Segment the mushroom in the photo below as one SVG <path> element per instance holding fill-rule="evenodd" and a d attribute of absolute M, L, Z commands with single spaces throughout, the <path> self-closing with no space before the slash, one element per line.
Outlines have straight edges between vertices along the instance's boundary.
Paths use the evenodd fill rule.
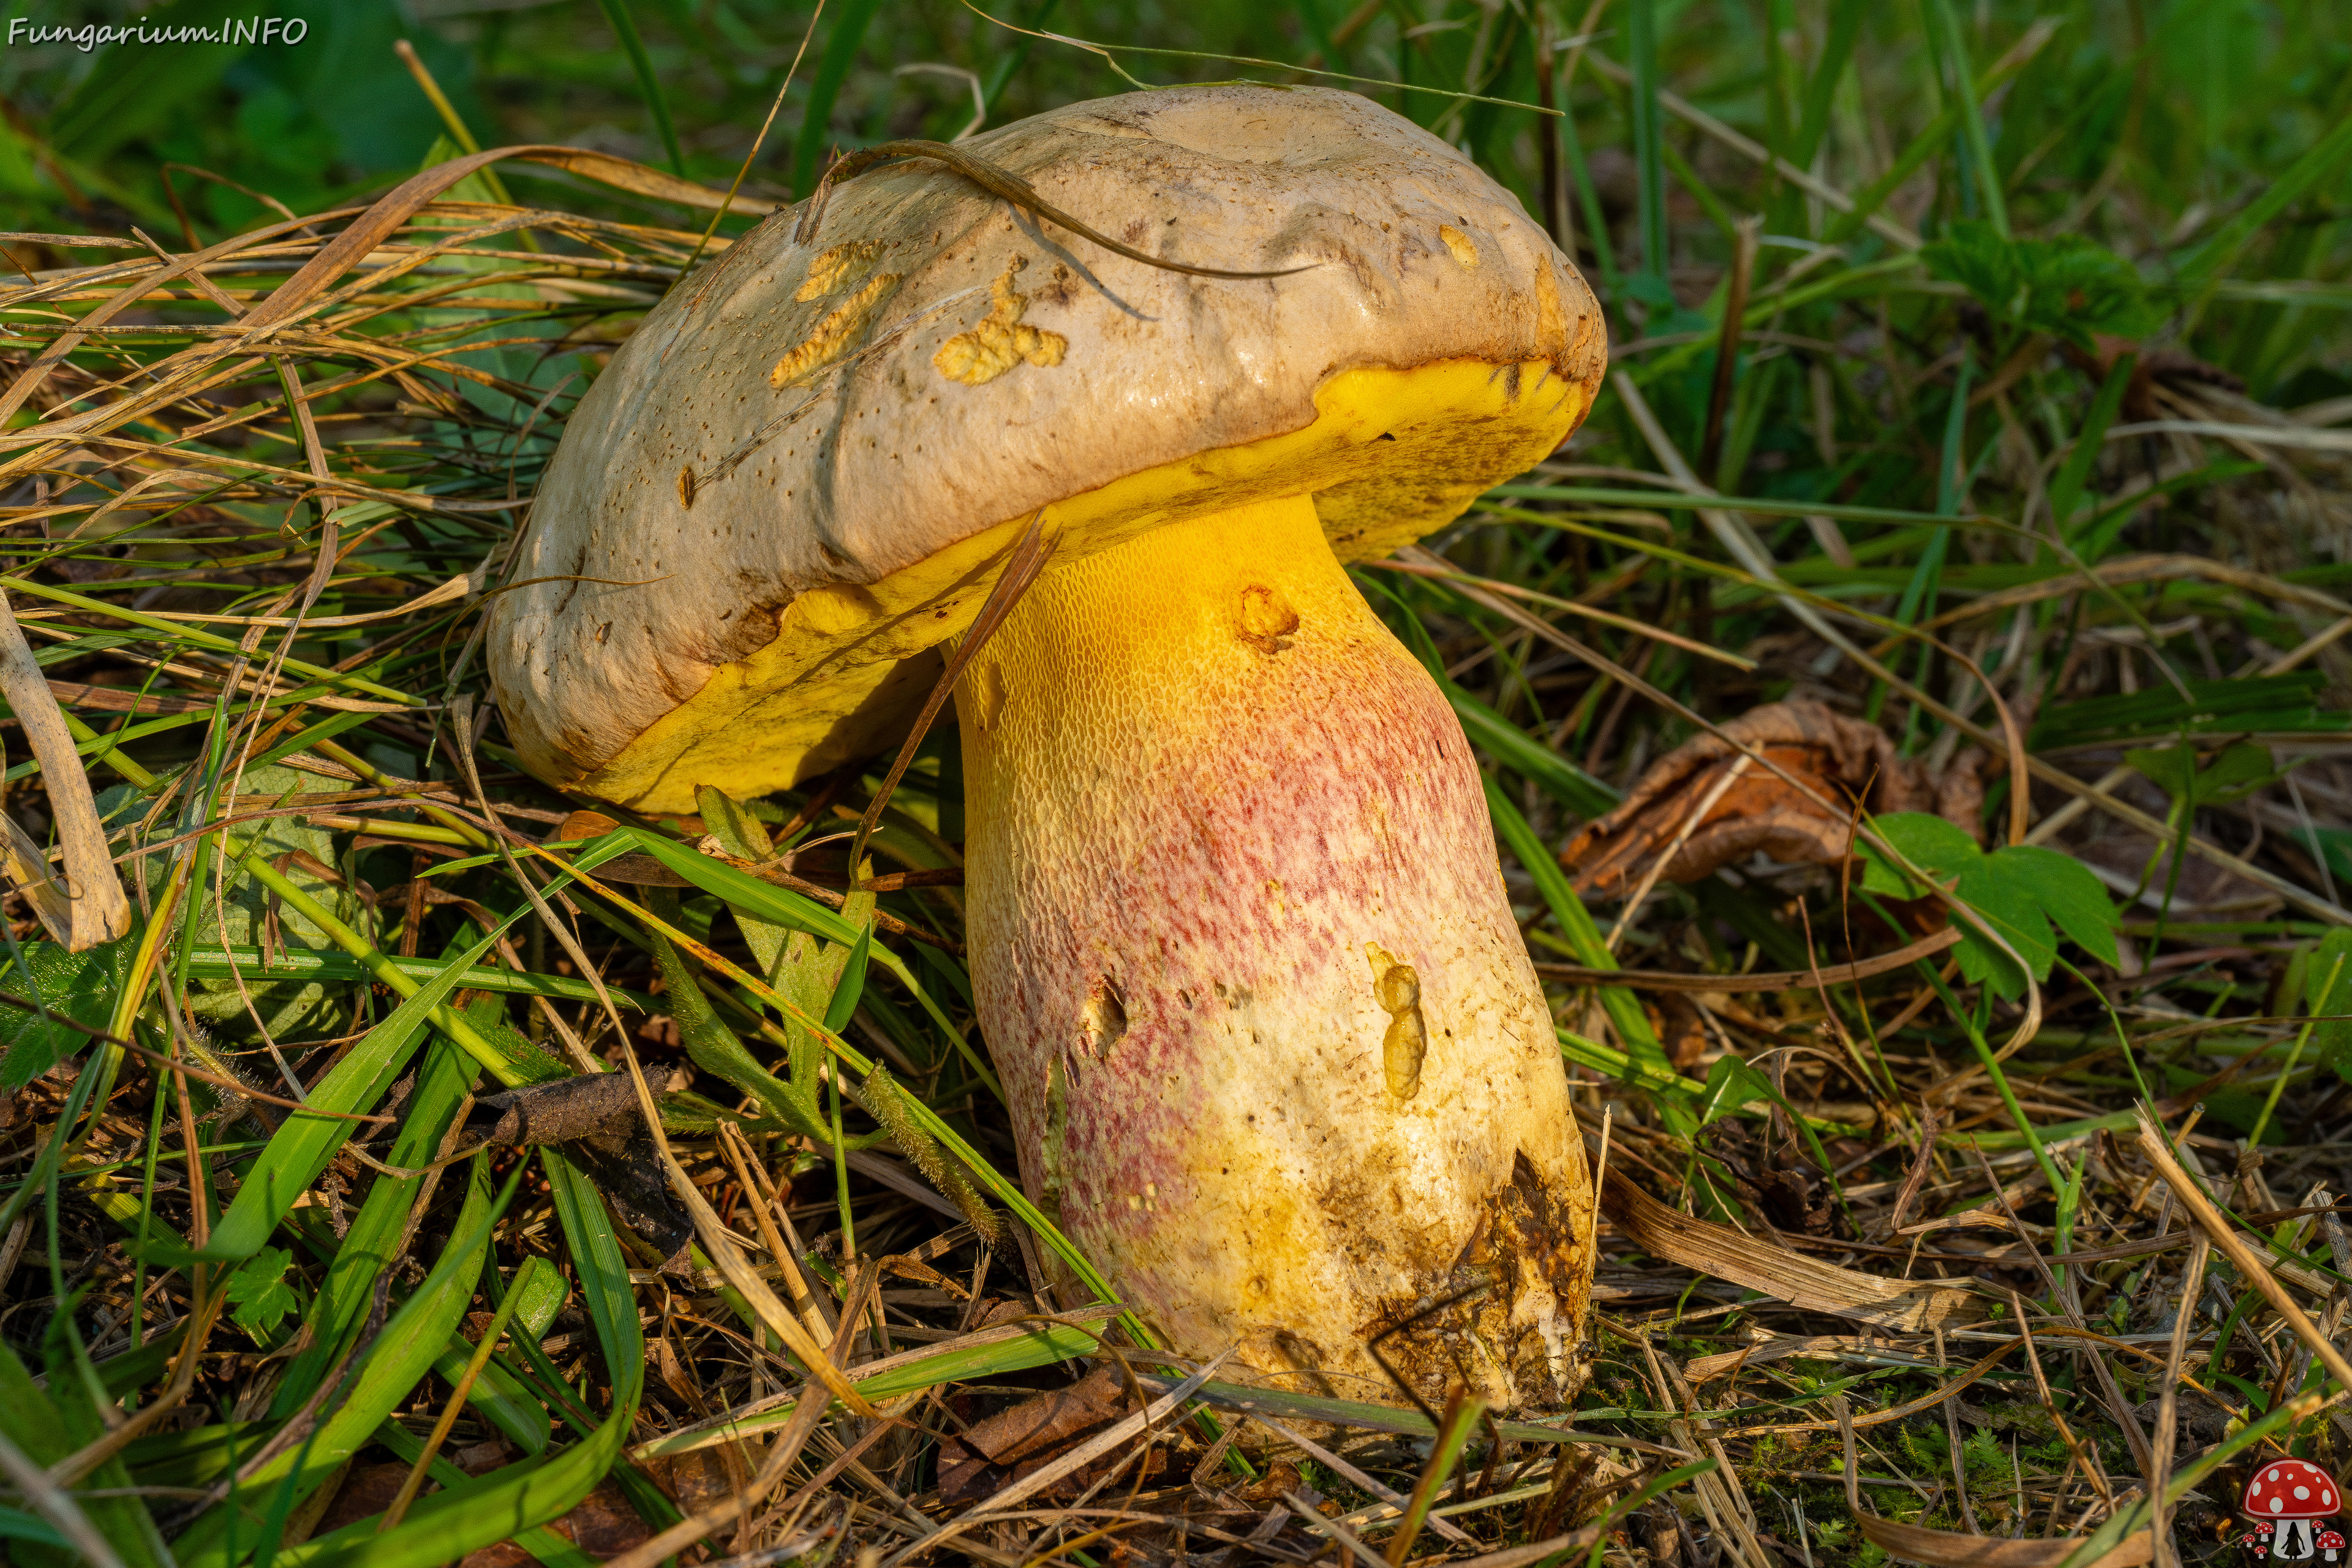
<path fill-rule="evenodd" d="M 1592 1194 L 1549 1011 L 1513 921 L 1475 760 L 1439 685 L 1384 626 L 1344 571 L 1450 523 L 1486 489 L 1549 455 L 1582 420 L 1604 368 L 1604 333 L 1591 292 L 1517 201 L 1448 145 L 1360 97 L 1323 89 L 1216 85 L 1080 102 L 956 144 L 1021 205 L 932 161 L 896 163 L 838 184 L 810 242 L 773 218 L 669 293 L 582 401 L 547 474 L 491 633 L 494 689 L 522 757 L 544 779 L 646 812 L 692 811 L 698 786 L 757 796 L 898 745 L 1016 545 L 1041 537 L 1050 560 L 962 672 L 953 696 L 966 781 L 968 932 L 977 1014 L 1002 1076 L 1026 1189 L 1161 1336 L 1200 1355 L 1237 1344 L 1246 1374 L 1346 1397 L 1391 1400 L 1459 1380 L 1496 1404 L 1557 1403 L 1574 1391 L 1592 1259 Z M 1116 235 L 1115 249 L 1042 212 Z"/>
<path fill-rule="evenodd" d="M 2345 1536 L 2337 1530 L 2330 1529 L 2318 1535 L 2317 1545 L 2325 1561 L 2331 1563 L 2336 1562 L 2347 1544 Z"/>
<path fill-rule="evenodd" d="M 2273 1551 L 2279 1561 L 2305 1561 L 2315 1555 L 2312 1521 L 2329 1518 L 2338 1511 L 2338 1492 L 2334 1479 L 2316 1466 L 2302 1459 L 2282 1458 L 2264 1465 L 2250 1479 L 2242 1501 L 2242 1511 L 2270 1525 Z"/>

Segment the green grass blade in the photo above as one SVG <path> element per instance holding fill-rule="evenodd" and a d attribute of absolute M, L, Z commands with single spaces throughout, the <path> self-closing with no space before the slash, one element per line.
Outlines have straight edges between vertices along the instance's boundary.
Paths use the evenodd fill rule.
<path fill-rule="evenodd" d="M 557 1150 L 542 1149 L 539 1156 L 546 1172 L 574 1268 L 577 1288 L 603 1348 L 613 1384 L 615 1410 L 633 1413 L 642 1394 L 645 1362 L 643 1334 L 625 1258 L 614 1236 L 595 1185 Z"/>
<path fill-rule="evenodd" d="M 1066 1314 L 1067 1323 L 1028 1323 L 977 1332 L 965 1340 L 905 1352 L 853 1371 L 850 1378 L 869 1400 L 878 1400 L 957 1382 L 987 1382 L 1094 1352 L 1102 1342 L 1102 1326 L 1116 1313 L 1112 1307 L 1098 1304 Z M 676 1455 L 780 1428 L 790 1421 L 795 1404 L 782 1401 L 695 1424 L 639 1445 L 632 1453 L 641 1461 Z"/>
<path fill-rule="evenodd" d="M 1562 933 L 1586 968 L 1614 969 L 1619 966 L 1565 873 L 1511 801 L 1489 780 L 1485 790 L 1496 834 L 1535 881 Z M 1663 1047 L 1633 993 L 1624 987 L 1602 986 L 1597 991 L 1603 1008 L 1634 1060 L 1672 1076 Z"/>
<path fill-rule="evenodd" d="M 369 1308 L 376 1277 L 389 1263 L 392 1250 L 404 1228 L 422 1177 L 402 1178 L 376 1175 L 332 1258 L 311 1303 L 307 1321 L 311 1344 L 294 1357 L 275 1395 L 271 1415 L 283 1419 L 299 1407 L 345 1350 Z M 438 1037 L 431 1044 L 404 1111 L 401 1131 L 383 1160 L 401 1169 L 417 1169 L 432 1161 L 475 1076 L 469 1058 L 451 1041 Z"/>
<path fill-rule="evenodd" d="M 1661 86 L 1656 11 L 1657 0 L 1627 0 L 1624 9 L 1633 82 L 1631 92 L 1633 149 L 1638 183 L 1637 202 L 1643 272 L 1663 284 L 1668 276 L 1669 237 L 1662 112 L 1657 94 Z"/>
<path fill-rule="evenodd" d="M 297 980 L 331 984 L 362 984 L 376 977 L 372 971 L 344 952 L 289 947 L 270 955 L 267 963 L 259 948 L 234 944 L 224 947 L 196 947 L 187 952 L 185 973 L 192 979 L 224 981 L 240 973 L 247 982 Z M 457 983 L 458 988 L 506 995 L 541 996 L 562 1001 L 595 1001 L 595 988 L 581 978 L 479 965 L 465 971 Z M 385 955 L 386 967 L 420 984 L 431 984 L 443 973 L 446 961 Z M 655 1011 L 654 998 L 644 992 L 607 983 L 606 991 L 616 1002 L 641 1011 Z M 485 857 L 478 864 L 497 863 L 498 857 Z"/>
<path fill-rule="evenodd" d="M 0 1508 L 0 1541 L 12 1540 L 64 1551 L 69 1544 L 66 1536 L 36 1514 L 11 1508 Z"/>
<path fill-rule="evenodd" d="M 795 197 L 804 197 L 814 190 L 835 107 L 878 7 L 878 0 L 848 0 L 838 12 L 819 61 L 795 140 L 791 187 Z"/>
<path fill-rule="evenodd" d="M 1591 174 L 1583 142 L 1573 112 L 1563 111 L 1559 125 L 1561 143 L 1582 216 L 1581 238 L 1592 247 L 1607 298 L 1614 299 L 1619 288 L 1620 271 L 1605 213 Z"/>
<path fill-rule="evenodd" d="M 1931 47 L 1947 96 L 1947 111 L 1956 119 L 1968 152 L 1973 183 L 1988 220 L 2003 237 L 2011 233 L 2006 202 L 1969 65 L 1965 37 L 1948 0 L 1922 0 Z"/>
<path fill-rule="evenodd" d="M 857 938 L 827 1005 L 824 1020 L 826 1028 L 836 1034 L 846 1028 L 856 1012 L 865 987 L 874 927 L 871 920 L 861 923 Z"/>
<path fill-rule="evenodd" d="M 586 1554 L 568 1538 L 543 1524 L 515 1531 L 511 1539 L 547 1568 L 594 1568 L 601 1560 Z M 401 1461 L 413 1465 L 424 1453 L 424 1441 L 396 1419 L 388 1421 L 378 1430 L 377 1439 Z M 445 1493 L 457 1488 L 478 1493 L 482 1479 L 509 1479 L 503 1470 L 489 1478 L 468 1477 L 446 1458 L 436 1454 L 428 1467 L 428 1475 Z M 412 1521 L 419 1511 L 412 1508 Z"/>
<path fill-rule="evenodd" d="M 373 945 L 333 915 L 264 858 L 257 844 L 244 853 L 241 865 L 246 873 L 320 929 L 385 985 L 405 998 L 421 987 Z M 430 1010 L 435 1026 L 448 1035 L 509 1088 L 568 1076 L 560 1063 L 528 1047 L 509 1031 L 486 1030 L 445 1004 Z M 561 879 L 549 890 L 561 886 Z"/>
<path fill-rule="evenodd" d="M 245 1176 L 236 1196 L 199 1257 L 219 1262 L 247 1258 L 263 1247 L 297 1196 L 308 1189 L 361 1123 L 298 1112 L 290 1114 Z M 324 1111 L 364 1111 L 373 1106 L 423 1037 L 430 1016 L 505 931 L 530 910 L 526 904 L 461 958 L 444 963 L 438 975 L 408 998 L 343 1056 L 306 1098 Z"/>
<path fill-rule="evenodd" d="M 1811 168 L 1826 132 L 1838 86 L 1848 69 L 1869 0 L 1834 0 L 1822 54 L 1807 86 L 1801 120 L 1788 156 L 1800 168 Z"/>
<path fill-rule="evenodd" d="M 12 1348 L 0 1342 L 0 1430 L 27 1457 L 42 1466 L 54 1465 L 106 1431 L 100 1405 L 80 1368 L 59 1364 L 59 1350 L 69 1358 L 81 1355 L 78 1340 L 60 1345 L 68 1336 L 52 1333 L 47 1392 L 36 1384 Z M 78 1501 L 89 1523 L 115 1551 L 127 1568 L 167 1568 L 173 1559 L 142 1499 L 135 1496 L 83 1497 Z M 133 1480 L 120 1453 L 92 1471 L 80 1486 L 94 1489 L 129 1489 Z"/>
<path fill-rule="evenodd" d="M 685 177 L 683 154 L 672 117 L 654 67 L 626 0 L 598 0 L 601 6 L 630 61 L 641 96 L 654 121 L 673 174 Z"/>
<path fill-rule="evenodd" d="M 526 1454 L 535 1457 L 547 1449 L 553 1427 L 546 1411 L 526 1386 L 494 1358 L 483 1365 L 468 1393 L 468 1405 Z M 461 1379 L 475 1346 L 457 1333 L 433 1363 L 432 1371 L 452 1388 Z"/>
<path fill-rule="evenodd" d="M 848 946 L 856 946 L 866 929 L 813 900 L 739 871 L 672 838 L 641 828 L 625 826 L 605 837 L 615 853 L 626 847 L 644 851 L 703 890 L 757 917 Z M 939 1026 L 952 1037 L 957 1032 L 937 1003 L 896 952 L 867 939 L 870 955 L 909 990 Z M 589 869 L 592 859 L 583 854 L 580 865 Z"/>
<path fill-rule="evenodd" d="M 1458 1390 L 1454 1403 L 1444 1412 L 1422 1473 L 1399 1521 L 1391 1550 L 1391 1560 L 1403 1561 L 1425 1520 L 1437 1490 L 1451 1475 L 1478 1425 L 1484 1408 L 1480 1400 Z"/>
<path fill-rule="evenodd" d="M 2095 395 L 2072 451 L 2049 488 L 2048 503 L 2053 531 L 2074 543 L 2079 554 L 2084 540 L 2070 535 L 2069 526 L 2103 449 L 2105 434 L 2119 411 L 2138 360 L 2136 353 L 2120 355 Z"/>
<path fill-rule="evenodd" d="M 2326 178 L 2352 153 L 2352 115 L 2347 116 L 2286 168 L 2264 179 L 2259 195 L 2183 260 L 2177 272 L 2183 282 L 2195 286 L 2208 284 L 2229 268 L 2263 228 Z"/>
<path fill-rule="evenodd" d="M 270 1506 L 284 1493 L 299 1503 L 369 1440 L 381 1423 L 412 1395 L 468 1305 L 492 1227 L 517 1189 L 527 1164 L 518 1163 L 503 1192 L 492 1198 L 486 1163 L 477 1161 L 452 1240 L 426 1279 L 393 1314 L 374 1341 L 343 1399 L 301 1447 L 282 1453 L 264 1464 L 224 1502 L 203 1514 L 173 1542 L 182 1568 L 232 1568 L 259 1538 Z"/>
<path fill-rule="evenodd" d="M 1541 744 L 1486 704 L 1448 682 L 1444 692 L 1471 742 L 1502 766 L 1527 778 L 1580 816 L 1589 818 L 1602 815 L 1618 804 L 1619 794 L 1557 752 Z"/>
<path fill-rule="evenodd" d="M 596 1331 L 613 1386 L 613 1408 L 590 1437 L 548 1458 L 514 1464 L 419 1500 L 397 1529 L 377 1535 L 373 1518 L 278 1554 L 278 1568 L 431 1568 L 562 1516 L 619 1461 L 643 1392 L 646 1350 L 625 1263 L 596 1189 L 557 1150 L 540 1151 L 585 1307 Z"/>
<path fill-rule="evenodd" d="M 1487 497 L 1552 500 L 1565 503 L 1668 510 L 1693 510 L 1708 508 L 1739 510 L 1759 516 L 1795 517 L 1820 515 L 1859 522 L 1938 525 L 1954 521 L 1950 516 L 1930 511 L 1798 500 L 1750 497 L 1721 498 L 1691 495 L 1677 491 L 1515 483 L 1497 486 L 1485 492 Z M 1512 513 L 1516 521 L 1541 521 L 1540 514 L 1520 511 Z M 1980 520 L 1971 516 L 1958 520 L 1972 523 Z"/>
<path fill-rule="evenodd" d="M 0 578 L 0 588 L 58 603 L 158 633 L 166 643 L 178 642 L 234 657 L 242 653 L 239 643 L 182 623 L 166 620 L 47 584 L 11 576 Z M 406 693 L 333 669 L 289 658 L 283 661 L 283 668 L 339 689 L 405 707 L 420 705 L 422 700 Z"/>

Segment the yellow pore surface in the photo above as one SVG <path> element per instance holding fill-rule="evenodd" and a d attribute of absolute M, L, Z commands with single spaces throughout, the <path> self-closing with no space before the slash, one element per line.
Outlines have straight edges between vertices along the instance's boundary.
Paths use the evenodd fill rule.
<path fill-rule="evenodd" d="M 1303 429 L 1151 468 L 1044 508 L 1044 531 L 1055 555 L 1034 594 L 1058 571 L 1156 529 L 1275 499 L 1309 496 L 1339 561 L 1377 558 L 1453 521 L 1488 486 L 1526 469 L 1549 453 L 1583 416 L 1584 392 L 1538 360 L 1513 365 L 1453 360 L 1404 370 L 1359 369 L 1334 374 L 1316 392 L 1317 417 Z M 751 658 L 718 668 L 695 696 L 655 723 L 575 787 L 646 811 L 691 811 L 696 787 L 709 784 L 743 799 L 771 793 L 893 743 L 938 677 L 938 647 L 966 630 L 1029 517 L 1014 516 L 868 586 L 837 585 L 805 591 L 785 607 L 775 639 Z"/>

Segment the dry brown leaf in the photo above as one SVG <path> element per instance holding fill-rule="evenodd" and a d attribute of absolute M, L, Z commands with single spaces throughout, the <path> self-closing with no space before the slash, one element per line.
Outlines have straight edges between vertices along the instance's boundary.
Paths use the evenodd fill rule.
<path fill-rule="evenodd" d="M 1749 1330 L 1757 1342 L 1734 1350 L 1696 1357 L 1683 1365 L 1684 1377 L 1694 1386 L 1748 1368 L 1793 1357 L 1832 1360 L 1857 1351 L 1884 1355 L 1890 1348 L 1887 1341 L 1876 1336 L 1825 1335 L 1771 1335 L 1767 1330 Z"/>
<path fill-rule="evenodd" d="M 2155 394 L 2159 385 L 2178 391 L 2204 384 L 2240 394 L 2246 389 L 2243 380 L 2215 365 L 2177 349 L 2153 348 L 2136 340 L 2096 332 L 2090 353 L 2071 344 L 2059 345 L 2065 359 L 2084 374 L 2104 380 L 2126 353 L 2137 356 L 2121 406 L 2125 418 L 2134 422 L 2151 421 L 2164 416 Z"/>
<path fill-rule="evenodd" d="M 350 1524 L 381 1514 L 399 1492 L 410 1468 L 407 1464 L 388 1462 L 359 1466 L 349 1470 L 337 1481 L 331 1481 L 332 1499 L 312 1526 L 313 1536 L 326 1536 Z"/>
<path fill-rule="evenodd" d="M 648 1540 L 653 1532 L 616 1481 L 608 1476 L 571 1509 L 546 1527 L 572 1542 L 584 1554 L 598 1561 L 609 1560 Z M 525 1568 L 536 1559 L 510 1539 L 474 1552 L 461 1560 L 460 1568 Z"/>
<path fill-rule="evenodd" d="M 44 852 L 12 818 L 6 821 L 6 842 L 0 848 L 8 879 L 19 887 L 50 937 L 76 953 L 124 935 L 131 915 L 94 801 L 88 774 L 60 710 L 11 609 L 0 595 L 0 693 L 17 718 L 39 763 L 63 855 L 63 876 L 50 874 Z"/>
<path fill-rule="evenodd" d="M 1015 1476 L 1034 1468 L 1080 1438 L 1124 1415 L 1132 1405 L 1118 1366 L 1104 1363 L 1068 1387 L 1046 1392 L 972 1424 L 964 1432 L 941 1439 L 938 1484 L 943 1500 L 961 1501 L 987 1495 L 1005 1482 L 1008 1467 Z"/>
<path fill-rule="evenodd" d="M 572 842 L 597 837 L 615 830 L 619 825 L 616 820 L 602 813 L 583 808 L 572 811 L 555 828 L 550 837 L 550 842 Z"/>
<path fill-rule="evenodd" d="M 647 1542 L 654 1532 L 615 1479 L 609 1476 L 572 1508 L 547 1526 L 594 1560 L 608 1561 Z M 641 1468 L 689 1516 L 739 1490 L 744 1479 L 732 1473 L 719 1449 L 710 1449 L 646 1461 Z M 478 1550 L 461 1560 L 460 1568 L 530 1568 L 538 1559 L 511 1539 Z"/>
<path fill-rule="evenodd" d="M 1981 1307 L 1971 1292 L 1956 1287 L 1887 1279 L 1829 1265 L 1666 1207 L 1613 1168 L 1606 1174 L 1601 1206 L 1621 1233 L 1645 1252 L 1696 1271 L 1759 1291 L 1805 1310 L 1826 1312 L 1895 1331 L 1916 1332 L 1980 1318 Z"/>
<path fill-rule="evenodd" d="M 1977 837 L 1983 796 L 1975 752 L 1965 752 L 1938 776 L 1916 759 L 1896 757 L 1893 741 L 1875 726 L 1835 712 L 1821 703 L 1799 701 L 1760 706 L 1679 747 L 1651 766 L 1620 806 L 1587 826 L 1559 856 L 1580 891 L 1621 896 L 1641 884 L 1660 855 L 1671 855 L 1663 876 L 1675 882 L 1691 882 L 1759 852 L 1785 864 L 1841 862 L 1851 851 L 1852 824 L 1845 816 L 1832 816 L 1785 779 L 1742 758 L 1748 746 L 1835 802 L 1859 799 L 1872 815 L 1918 810 L 1941 815 Z"/>
<path fill-rule="evenodd" d="M 1996 1538 L 1916 1526 L 1863 1512 L 1854 1517 L 1864 1535 L 1892 1556 L 1937 1568 L 2059 1568 L 2082 1543 L 2082 1538 L 2029 1539 Z M 2083 1568 L 2126 1568 L 2151 1561 L 2152 1535 L 2145 1531 L 2134 1532 L 2113 1550 L 2086 1564 Z"/>

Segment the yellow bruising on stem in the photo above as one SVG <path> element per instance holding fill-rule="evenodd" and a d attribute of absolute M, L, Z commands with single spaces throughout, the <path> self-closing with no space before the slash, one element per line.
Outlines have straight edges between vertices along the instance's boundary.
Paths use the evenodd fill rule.
<path fill-rule="evenodd" d="M 1412 1100 L 1419 1090 L 1422 1068 L 1427 1050 L 1427 1030 L 1421 1008 L 1421 987 L 1418 972 L 1374 942 L 1366 942 L 1366 952 L 1375 976 L 1375 997 L 1381 1010 L 1391 1016 L 1382 1042 L 1384 1073 L 1390 1092 L 1400 1100 Z"/>

